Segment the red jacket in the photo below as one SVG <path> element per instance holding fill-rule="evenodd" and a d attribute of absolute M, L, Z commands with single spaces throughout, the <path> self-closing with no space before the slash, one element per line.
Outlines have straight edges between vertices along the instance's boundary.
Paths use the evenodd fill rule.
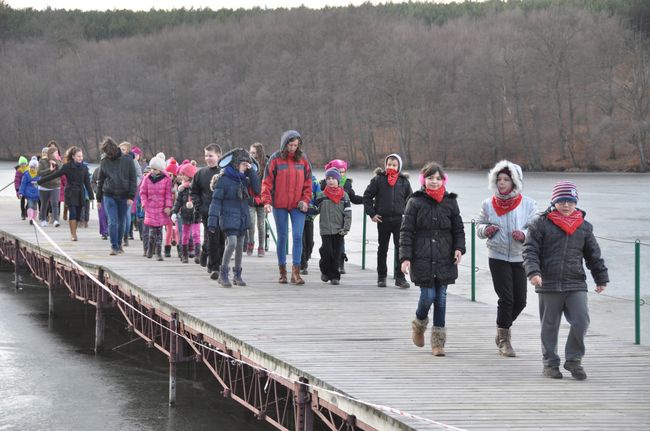
<path fill-rule="evenodd" d="M 312 195 L 312 177 L 310 164 L 303 155 L 297 162 L 291 155 L 286 159 L 281 158 L 281 150 L 272 155 L 267 164 L 262 185 L 262 202 L 265 204 L 271 204 L 274 208 L 291 210 L 297 208 L 299 201 L 303 201 L 308 208 Z"/>

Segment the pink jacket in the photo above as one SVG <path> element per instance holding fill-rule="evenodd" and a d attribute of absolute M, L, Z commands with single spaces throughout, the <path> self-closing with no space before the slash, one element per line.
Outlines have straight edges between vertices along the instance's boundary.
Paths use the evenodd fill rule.
<path fill-rule="evenodd" d="M 150 173 L 145 175 L 140 186 L 140 194 L 141 200 L 145 213 L 144 223 L 149 226 L 157 227 L 167 225 L 170 221 L 170 217 L 163 212 L 165 208 L 173 209 L 172 184 L 172 180 L 164 171 L 159 178 L 154 182 L 151 177 Z"/>

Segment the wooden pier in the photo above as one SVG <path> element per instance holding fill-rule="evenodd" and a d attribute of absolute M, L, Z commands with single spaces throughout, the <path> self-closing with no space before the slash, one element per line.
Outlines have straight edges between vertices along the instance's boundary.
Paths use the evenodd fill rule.
<path fill-rule="evenodd" d="M 223 289 L 198 264 L 181 264 L 174 251 L 163 263 L 142 256 L 142 242 L 133 240 L 123 255 L 109 256 L 109 243 L 100 239 L 95 220 L 88 229 L 79 229 L 79 242 L 70 241 L 66 221 L 58 228 L 44 227 L 46 233 L 89 272 L 101 278 L 124 302 L 113 301 L 141 337 L 170 356 L 170 371 L 179 360 L 197 360 L 207 365 L 223 386 L 225 395 L 233 397 L 259 417 L 282 429 L 309 429 L 309 421 L 318 417 L 332 429 L 423 430 L 448 428 L 511 430 L 648 430 L 650 425 L 650 349 L 591 332 L 587 336 L 587 354 L 583 362 L 588 375 L 587 381 L 576 381 L 566 372 L 563 380 L 543 378 L 537 317 L 523 313 L 513 328 L 513 344 L 518 354 L 517 358 L 500 358 L 495 345 L 495 305 L 471 302 L 454 294 L 454 285 L 448 289 L 446 357 L 433 357 L 427 345 L 421 349 L 411 345 L 410 328 L 420 289 L 376 288 L 376 273 L 349 265 L 339 287 L 321 282 L 314 257 L 304 286 L 278 285 L 276 258 L 272 253 L 263 258 L 244 256 L 243 277 L 249 286 Z M 67 287 L 75 297 L 97 307 L 100 323 L 102 306 L 110 303 L 110 294 L 94 287 L 94 283 L 73 277 L 77 271 L 32 225 L 16 219 L 16 201 L 0 200 L 0 252 L 3 259 L 14 262 L 18 245 L 19 264 L 35 272 L 52 287 Z M 215 353 L 213 349 L 252 365 L 241 367 Z M 159 323 L 152 323 L 124 305 L 129 302 Z M 224 375 L 241 372 L 240 379 L 225 380 Z M 563 346 L 568 328 L 562 327 L 559 347 Z M 181 399 L 184 393 L 176 393 L 170 378 L 170 394 Z M 277 393 L 270 403 L 262 401 L 273 391 Z M 182 335 L 167 337 L 170 328 Z M 468 274 L 458 282 L 468 284 Z M 301 378 L 311 386 L 296 383 Z"/>

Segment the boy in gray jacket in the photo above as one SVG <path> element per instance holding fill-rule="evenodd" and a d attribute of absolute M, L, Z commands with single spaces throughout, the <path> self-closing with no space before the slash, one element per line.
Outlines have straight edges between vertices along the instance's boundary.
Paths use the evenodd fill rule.
<path fill-rule="evenodd" d="M 562 375 L 559 369 L 560 359 L 557 352 L 558 332 L 563 313 L 570 326 L 570 330 L 565 347 L 565 359 L 564 368 L 569 371 L 576 380 L 585 380 L 587 376 L 581 363 L 585 350 L 584 339 L 589 323 L 586 276 L 583 267 L 583 258 L 596 284 L 596 292 L 601 294 L 609 280 L 607 268 L 601 256 L 600 249 L 593 232 L 593 226 L 584 219 L 585 212 L 576 208 L 578 197 L 577 187 L 569 181 L 561 181 L 554 185 L 551 202 L 551 207 L 537 219 L 530 229 L 525 241 L 523 254 L 525 271 L 539 296 L 539 310 L 541 322 L 541 336 L 543 359 L 543 374 L 548 378 L 561 379 Z"/>
<path fill-rule="evenodd" d="M 341 177 L 339 170 L 335 168 L 326 170 L 326 186 L 314 203 L 320 215 L 319 225 L 322 244 L 319 250 L 321 258 L 319 262 L 322 281 L 326 282 L 330 281 L 332 285 L 338 285 L 340 280 L 339 261 L 341 255 L 340 251 L 344 236 L 349 232 L 351 224 L 351 205 L 349 197 L 339 184 Z"/>

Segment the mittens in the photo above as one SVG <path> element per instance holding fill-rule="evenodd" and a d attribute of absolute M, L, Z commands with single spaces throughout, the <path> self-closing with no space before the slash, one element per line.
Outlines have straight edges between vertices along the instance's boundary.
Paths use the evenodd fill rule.
<path fill-rule="evenodd" d="M 488 238 L 492 238 L 500 229 L 498 226 L 494 225 L 489 225 L 486 229 L 485 227 L 484 233 Z"/>
<path fill-rule="evenodd" d="M 518 230 L 516 230 L 512 232 L 512 238 L 517 241 L 523 243 L 525 240 L 525 235 L 522 231 Z"/>

